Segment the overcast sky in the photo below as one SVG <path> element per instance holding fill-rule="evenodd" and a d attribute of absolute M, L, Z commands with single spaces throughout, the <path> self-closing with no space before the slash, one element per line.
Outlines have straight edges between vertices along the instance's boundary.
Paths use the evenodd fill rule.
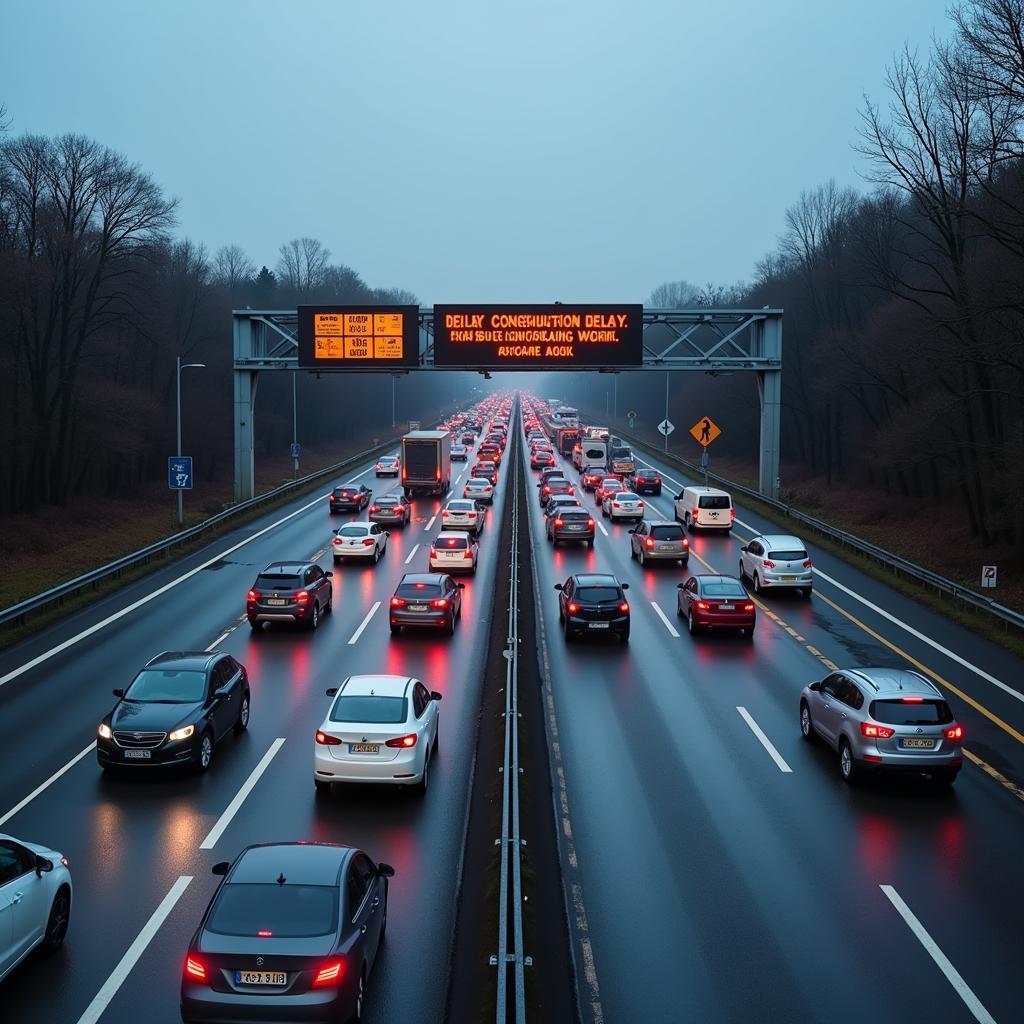
<path fill-rule="evenodd" d="M 784 209 L 800 192 L 829 178 L 859 186 L 862 164 L 851 148 L 863 92 L 882 97 L 885 64 L 905 40 L 926 49 L 931 35 L 947 31 L 944 0 L 772 0 L 219 0 L 2 0 L 0 94 L 18 131 L 86 133 L 128 154 L 180 199 L 180 231 L 212 248 L 235 241 L 258 263 L 275 264 L 280 243 L 301 234 L 317 237 L 372 285 L 410 288 L 423 301 L 643 301 L 664 280 L 727 283 L 746 278 L 782 229 Z"/>

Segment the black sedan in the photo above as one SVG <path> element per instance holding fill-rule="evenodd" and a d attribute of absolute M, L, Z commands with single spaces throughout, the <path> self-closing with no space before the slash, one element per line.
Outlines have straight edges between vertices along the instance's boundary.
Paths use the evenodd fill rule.
<path fill-rule="evenodd" d="M 659 473 L 650 469 L 638 469 L 629 477 L 630 489 L 637 494 L 650 494 L 656 496 L 660 496 L 662 492 L 662 479 Z"/>
<path fill-rule="evenodd" d="M 250 711 L 250 688 L 246 669 L 229 655 L 205 652 L 166 652 L 151 660 L 126 689 L 114 689 L 117 704 L 98 726 L 97 759 L 103 770 L 159 766 L 184 766 L 207 772 L 212 760 L 215 743 L 232 730 L 238 735 L 247 729 Z"/>
<path fill-rule="evenodd" d="M 364 485 L 357 483 L 353 481 L 333 489 L 329 497 L 329 508 L 331 513 L 350 511 L 358 512 L 369 505 L 372 495 L 372 491 Z"/>
<path fill-rule="evenodd" d="M 181 987 L 181 1015 L 186 1024 L 229 1020 L 330 1022 L 362 1019 L 366 986 L 387 928 L 388 882 L 395 870 L 387 864 L 376 864 L 362 851 L 346 846 L 315 842 L 257 844 L 244 849 L 233 864 L 216 863 L 213 873 L 224 877 L 187 949 Z"/>
<path fill-rule="evenodd" d="M 555 588 L 559 593 L 559 620 L 563 627 L 566 641 L 570 641 L 580 634 L 593 635 L 613 633 L 624 643 L 628 642 L 630 630 L 630 608 L 623 592 L 629 587 L 629 583 L 620 583 L 614 575 L 589 573 L 570 576 L 564 584 L 556 584 Z"/>

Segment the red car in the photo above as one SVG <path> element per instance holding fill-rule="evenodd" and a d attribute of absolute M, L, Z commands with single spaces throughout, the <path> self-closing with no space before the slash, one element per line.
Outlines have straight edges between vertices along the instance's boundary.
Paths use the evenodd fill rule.
<path fill-rule="evenodd" d="M 543 449 L 534 449 L 531 454 L 530 463 L 532 469 L 539 469 L 555 465 L 555 458 L 551 452 Z"/>
<path fill-rule="evenodd" d="M 473 467 L 470 473 L 470 477 L 482 477 L 490 481 L 491 485 L 496 487 L 498 480 L 498 474 L 496 465 L 492 462 L 482 461 L 478 461 Z"/>
<path fill-rule="evenodd" d="M 596 505 L 602 506 L 605 499 L 609 494 L 617 493 L 624 490 L 624 482 L 622 476 L 615 474 L 606 474 L 595 488 L 595 492 Z"/>
<path fill-rule="evenodd" d="M 749 639 L 753 638 L 756 615 L 755 605 L 738 579 L 728 576 L 704 574 L 690 577 L 685 583 L 678 584 L 677 597 L 677 615 L 686 619 L 690 633 L 695 634 L 703 629 L 718 628 L 736 629 Z"/>
<path fill-rule="evenodd" d="M 583 490 L 592 491 L 600 485 L 605 475 L 604 469 L 594 467 L 589 469 L 582 473 L 581 479 Z"/>

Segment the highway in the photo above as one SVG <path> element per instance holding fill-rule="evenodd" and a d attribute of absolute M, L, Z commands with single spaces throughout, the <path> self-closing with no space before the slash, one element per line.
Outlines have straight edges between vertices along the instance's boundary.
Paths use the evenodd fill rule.
<path fill-rule="evenodd" d="M 628 526 L 601 519 L 594 548 L 546 544 L 532 474 L 526 471 L 526 504 L 532 532 L 533 597 L 548 704 L 552 775 L 583 1022 L 940 1020 L 1012 1022 L 1020 1018 L 1024 983 L 1016 966 L 1024 904 L 1017 870 L 1024 837 L 1024 705 L 1019 660 L 807 543 L 817 570 L 813 598 L 771 594 L 761 598 L 754 643 L 728 636 L 691 637 L 675 614 L 676 586 L 691 571 L 736 572 L 738 547 L 757 532 L 780 532 L 740 503 L 733 536 L 693 535 L 689 569 L 639 566 L 629 555 Z M 252 842 L 308 838 L 350 843 L 395 866 L 387 941 L 371 980 L 365 1020 L 441 1020 L 488 630 L 505 606 L 494 594 L 498 528 L 511 472 L 504 464 L 474 577 L 466 578 L 463 616 L 454 637 L 389 636 L 385 607 L 402 572 L 423 569 L 441 501 L 417 498 L 413 522 L 392 534 L 379 566 L 334 566 L 334 611 L 314 634 L 276 628 L 254 636 L 244 620 L 244 597 L 257 571 L 271 560 L 315 557 L 328 569 L 330 529 L 351 517 L 327 515 L 326 486 L 230 533 L 0 654 L 0 698 L 6 754 L 0 788 L 0 831 L 51 845 L 69 857 L 76 893 L 68 941 L 53 958 L 33 958 L 6 980 L 0 993 L 2 1023 L 176 1022 L 182 954 L 216 885 L 209 868 Z M 801 687 L 835 665 L 915 665 L 934 677 L 965 727 L 969 757 L 953 792 L 939 794 L 911 781 L 845 786 L 831 751 L 800 739 L 796 703 Z M 96 725 L 138 668 L 160 650 L 215 647 L 246 664 L 253 686 L 249 732 L 218 745 L 209 774 L 140 779 L 104 777 L 92 751 Z M 408 672 L 441 692 L 440 753 L 425 799 L 374 789 L 313 797 L 312 737 L 328 703 L 323 691 L 349 673 Z M 631 642 L 564 643 L 553 584 L 586 569 L 611 572 L 630 584 Z M 670 518 L 679 470 L 645 457 L 667 480 L 662 496 L 645 500 L 660 518 Z M 380 494 L 398 488 L 366 464 L 351 472 Z"/>

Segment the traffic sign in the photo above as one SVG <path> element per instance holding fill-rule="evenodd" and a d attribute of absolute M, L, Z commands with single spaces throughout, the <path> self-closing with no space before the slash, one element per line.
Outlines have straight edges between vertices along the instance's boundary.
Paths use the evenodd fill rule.
<path fill-rule="evenodd" d="M 298 362 L 301 367 L 312 369 L 334 367 L 352 370 L 371 370 L 395 366 L 419 367 L 419 351 L 418 306 L 409 305 L 301 305 L 297 307 L 298 330 Z"/>
<path fill-rule="evenodd" d="M 299 458 L 301 451 L 301 444 L 295 442 L 290 445 L 290 454 L 293 459 Z"/>
<path fill-rule="evenodd" d="M 635 410 L 629 410 L 627 413 L 627 417 L 631 429 L 635 424 L 638 415 Z"/>
<path fill-rule="evenodd" d="M 417 431 L 421 429 L 421 421 L 409 420 L 409 431 Z"/>
<path fill-rule="evenodd" d="M 175 456 L 168 458 L 168 482 L 170 490 L 191 490 L 193 486 L 193 475 L 192 456 Z"/>
<path fill-rule="evenodd" d="M 658 424 L 657 428 L 660 433 L 667 438 L 675 429 L 675 426 L 666 418 Z"/>
<path fill-rule="evenodd" d="M 695 424 L 690 430 L 691 435 L 702 445 L 706 447 L 720 435 L 721 430 L 710 418 L 705 416 Z"/>
<path fill-rule="evenodd" d="M 991 565 L 982 566 L 982 577 L 981 584 L 982 588 L 996 588 L 997 584 L 997 566 Z"/>

